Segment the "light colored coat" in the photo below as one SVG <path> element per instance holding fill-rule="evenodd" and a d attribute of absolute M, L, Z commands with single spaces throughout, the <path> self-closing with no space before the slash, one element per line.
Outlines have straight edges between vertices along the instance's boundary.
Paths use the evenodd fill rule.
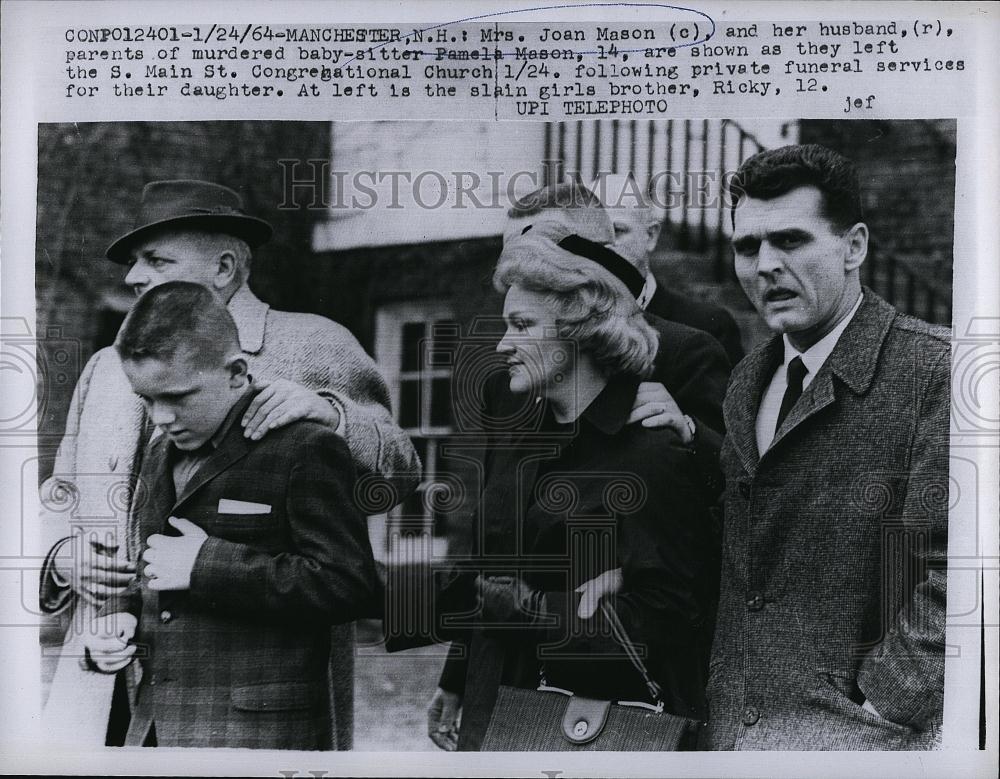
<path fill-rule="evenodd" d="M 727 483 L 720 602 L 708 682 L 709 716 L 706 744 L 709 749 L 809 750 L 928 749 L 938 745 L 944 686 L 944 641 L 949 464 L 950 332 L 904 315 L 866 288 L 861 307 L 763 455 L 758 454 L 754 426 L 761 397 L 782 357 L 782 339 L 777 336 L 743 360 L 733 373 L 724 406 L 727 435 L 721 458 Z M 880 714 L 879 718 L 861 706 L 866 698 Z"/>
<path fill-rule="evenodd" d="M 380 474 L 392 485 L 397 504 L 416 486 L 421 466 L 409 438 L 393 421 L 387 387 L 375 364 L 347 329 L 318 315 L 275 311 L 244 286 L 235 293 L 228 306 L 239 331 L 240 344 L 255 378 L 286 378 L 327 396 L 341 411 L 343 433 L 359 471 Z M 86 365 L 76 385 L 52 476 L 41 487 L 45 549 L 77 531 L 96 533 L 103 542 L 125 553 L 134 475 L 144 414 L 141 401 L 132 391 L 113 347 L 98 351 Z M 46 708 L 50 726 L 75 742 L 102 744 L 110 699 L 113 677 L 80 671 L 81 643 L 91 615 L 88 609 L 76 609 Z M 42 608 L 54 613 L 71 607 L 71 591 L 55 586 L 49 565 L 42 570 L 41 594 Z"/>

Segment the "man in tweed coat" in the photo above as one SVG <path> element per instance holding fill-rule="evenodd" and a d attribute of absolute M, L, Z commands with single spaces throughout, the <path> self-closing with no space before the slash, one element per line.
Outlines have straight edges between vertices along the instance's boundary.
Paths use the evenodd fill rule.
<path fill-rule="evenodd" d="M 857 176 L 849 160 L 821 146 L 797 146 L 762 152 L 743 163 L 732 184 L 735 268 L 741 285 L 775 336 L 742 361 L 733 373 L 724 406 L 727 435 L 721 455 L 726 482 L 721 596 L 708 685 L 710 718 L 705 740 L 709 749 L 787 749 L 886 750 L 934 748 L 939 742 L 944 686 L 950 360 L 949 331 L 901 314 L 858 281 L 867 250 L 868 230 L 862 219 Z"/>
<path fill-rule="evenodd" d="M 324 424 L 299 419 L 259 440 L 245 438 L 237 422 L 260 392 L 249 383 L 235 325 L 222 303 L 200 284 L 170 281 L 143 296 L 126 319 L 116 342 L 127 377 L 163 434 L 150 444 L 143 461 L 138 489 L 146 492 L 137 510 L 143 566 L 124 595 L 111 596 L 102 607 L 97 637 L 88 640 L 87 661 L 103 671 L 117 672 L 141 647 L 143 672 L 125 745 L 294 749 L 332 748 L 327 672 L 331 624 L 377 614 L 379 587 L 364 514 L 354 504 L 352 458 L 345 442 Z"/>
<path fill-rule="evenodd" d="M 224 300 L 237 326 L 241 349 L 258 386 L 262 388 L 244 421 L 246 433 L 256 438 L 297 418 L 312 418 L 338 431 L 345 439 L 360 470 L 387 478 L 395 489 L 398 502 L 416 485 L 420 465 L 409 439 L 392 419 L 387 388 L 376 367 L 347 329 L 316 315 L 276 311 L 261 301 L 248 288 L 251 249 L 268 240 L 271 230 L 267 223 L 243 213 L 240 197 L 228 188 L 200 181 L 161 181 L 145 186 L 137 227 L 109 247 L 108 258 L 130 266 L 124 281 L 139 295 L 165 281 L 176 279 L 202 282 Z M 41 575 L 41 607 L 52 614 L 78 608 L 77 623 L 86 623 L 86 614 L 129 581 L 134 571 L 136 525 L 130 519 L 132 513 L 130 483 L 140 470 L 139 454 L 150 431 L 140 399 L 132 392 L 113 348 L 98 351 L 85 366 L 74 393 L 52 476 L 42 487 L 43 525 L 51 549 Z M 67 740 L 103 742 L 111 694 L 106 679 L 78 670 L 79 637 L 71 632 L 54 679 L 47 709 L 50 729 L 58 729 Z M 336 629 L 345 639 L 337 643 L 337 727 L 340 748 L 350 747 L 353 686 L 350 663 L 353 652 L 347 627 Z M 98 535 L 119 551 L 117 557 L 95 554 L 94 537 Z M 95 723 L 89 730 L 80 723 Z"/>

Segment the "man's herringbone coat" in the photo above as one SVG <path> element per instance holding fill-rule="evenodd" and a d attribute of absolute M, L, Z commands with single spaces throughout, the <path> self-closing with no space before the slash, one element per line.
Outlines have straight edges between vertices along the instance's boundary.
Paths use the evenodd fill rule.
<path fill-rule="evenodd" d="M 302 421 L 271 432 L 258 442 L 247 440 L 238 424 L 231 427 L 215 450 L 189 480 L 181 495 L 174 495 L 170 458 L 172 446 L 164 435 L 151 443 L 144 459 L 136 498 L 142 545 L 154 533 L 172 534 L 166 517 L 185 517 L 209 534 L 194 563 L 189 590 L 157 593 L 138 577 L 125 596 L 106 601 L 101 613 L 130 612 L 140 619 L 135 641 L 143 653 L 143 673 L 125 745 L 141 746 L 152 724 L 159 746 L 288 749 L 331 749 L 334 745 L 329 694 L 330 625 L 379 614 L 379 587 L 364 515 L 354 503 L 354 465 L 344 439 L 319 424 Z M 239 402 L 240 415 L 251 398 Z M 223 509 L 226 499 L 237 509 Z"/>
<path fill-rule="evenodd" d="M 903 315 L 866 288 L 861 307 L 763 455 L 756 450 L 755 421 L 761 396 L 782 358 L 782 340 L 777 336 L 743 360 L 733 373 L 724 406 L 727 435 L 721 457 L 727 485 L 720 603 L 708 685 L 710 720 L 705 746 L 712 749 L 927 749 L 938 744 L 944 685 L 944 634 L 948 503 L 950 352 L 949 331 Z M 866 698 L 882 718 L 861 707 Z"/>

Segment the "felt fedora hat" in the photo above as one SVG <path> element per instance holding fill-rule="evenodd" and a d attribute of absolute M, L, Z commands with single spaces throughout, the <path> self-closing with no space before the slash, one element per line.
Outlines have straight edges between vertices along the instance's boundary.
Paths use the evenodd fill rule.
<path fill-rule="evenodd" d="M 228 187 L 209 182 L 196 180 L 169 180 L 151 182 L 145 185 L 141 198 L 140 212 L 134 229 L 120 237 L 109 246 L 106 252 L 107 258 L 119 263 L 127 263 L 130 258 L 130 248 L 156 230 L 169 226 L 211 229 L 241 238 L 253 248 L 264 243 L 271 237 L 272 229 L 267 221 L 245 214 L 240 196 Z"/>

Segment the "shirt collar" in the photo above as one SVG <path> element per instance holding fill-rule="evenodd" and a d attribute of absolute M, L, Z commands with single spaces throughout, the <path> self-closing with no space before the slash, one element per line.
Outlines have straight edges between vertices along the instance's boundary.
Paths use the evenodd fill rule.
<path fill-rule="evenodd" d="M 810 375 L 814 375 L 824 363 L 832 352 L 841 336 L 856 314 L 861 305 L 863 298 L 863 293 L 859 293 L 858 298 L 852 308 L 830 332 L 802 353 L 794 347 L 786 334 L 782 336 L 784 347 L 784 363 L 786 367 L 793 358 L 800 357 Z"/>
<path fill-rule="evenodd" d="M 244 353 L 255 354 L 262 350 L 267 312 L 270 307 L 254 295 L 248 284 L 244 283 L 233 295 L 227 305 L 229 311 L 237 327 L 241 349 Z"/>
<path fill-rule="evenodd" d="M 654 295 L 657 289 L 657 283 L 655 277 L 652 272 L 648 272 L 645 278 L 645 282 L 642 291 L 637 299 L 637 303 L 641 309 L 646 310 Z"/>

